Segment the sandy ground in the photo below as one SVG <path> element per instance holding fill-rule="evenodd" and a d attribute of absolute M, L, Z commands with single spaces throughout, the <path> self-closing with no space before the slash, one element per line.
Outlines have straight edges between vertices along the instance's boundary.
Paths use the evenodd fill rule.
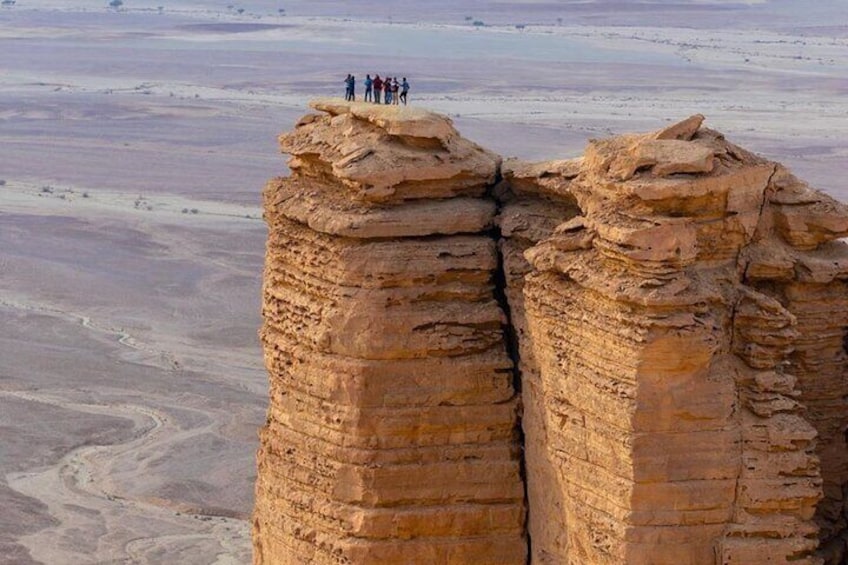
<path fill-rule="evenodd" d="M 239 563 L 249 560 L 246 518 L 251 504 L 252 461 L 265 387 L 255 338 L 263 230 L 259 208 L 158 193 L 148 197 L 97 189 L 55 188 L 7 180 L 4 193 L 0 235 L 2 279 L 0 341 L 0 426 L 2 430 L 0 506 L 15 509 L 0 516 L 0 546 L 11 563 L 27 562 L 23 555 L 44 563 L 164 562 Z"/>
<path fill-rule="evenodd" d="M 274 138 L 304 113 L 309 97 L 340 95 L 345 73 L 409 76 L 412 103 L 450 114 L 463 134 L 503 154 L 535 159 L 577 156 L 589 138 L 658 127 L 698 111 L 738 144 L 785 163 L 814 186 L 848 199 L 842 178 L 848 150 L 848 14 L 843 2 L 608 2 L 307 2 L 245 2 L 127 0 L 121 11 L 107 9 L 101 0 L 20 0 L 0 13 L 0 285 L 0 563 L 249 563 L 249 524 L 257 430 L 264 418 L 267 388 L 257 338 L 264 231 L 259 203 L 264 180 L 286 172 Z"/>

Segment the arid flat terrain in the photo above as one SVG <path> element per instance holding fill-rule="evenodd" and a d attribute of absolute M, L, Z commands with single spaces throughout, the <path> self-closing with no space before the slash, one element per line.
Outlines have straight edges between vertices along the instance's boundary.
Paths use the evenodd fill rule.
<path fill-rule="evenodd" d="M 257 336 L 265 230 L 260 211 L 261 189 L 267 179 L 287 172 L 274 137 L 294 124 L 312 97 L 342 95 L 344 75 L 366 73 L 410 78 L 410 102 L 450 115 L 463 135 L 505 155 L 534 159 L 576 157 L 589 138 L 658 128 L 696 112 L 740 144 L 783 163 L 814 186 L 848 199 L 843 179 L 848 146 L 848 10 L 842 1 L 798 2 L 479 2 L 237 2 L 125 0 L 120 9 L 109 9 L 105 0 L 19 0 L 0 9 L 0 143 L 0 509 L 0 563 L 248 563 L 257 430 L 264 418 L 268 389 Z"/>

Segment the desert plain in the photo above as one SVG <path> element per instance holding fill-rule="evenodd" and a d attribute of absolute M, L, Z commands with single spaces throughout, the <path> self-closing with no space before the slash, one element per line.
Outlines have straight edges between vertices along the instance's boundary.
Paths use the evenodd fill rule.
<path fill-rule="evenodd" d="M 162 563 L 248 563 L 257 434 L 267 403 L 267 383 L 257 336 L 265 232 L 259 205 L 265 180 L 287 172 L 274 138 L 306 112 L 309 98 L 342 95 L 345 74 L 357 75 L 359 97 L 365 73 L 410 78 L 410 103 L 449 115 L 463 135 L 503 155 L 535 160 L 578 156 L 587 140 L 620 132 L 652 130 L 697 112 L 736 143 L 790 167 L 798 176 L 844 201 L 848 135 L 848 7 L 839 0 L 734 2 L 711 1 L 413 2 L 126 0 L 118 8 L 98 0 L 17 0 L 0 8 L 0 425 L 0 564 Z"/>

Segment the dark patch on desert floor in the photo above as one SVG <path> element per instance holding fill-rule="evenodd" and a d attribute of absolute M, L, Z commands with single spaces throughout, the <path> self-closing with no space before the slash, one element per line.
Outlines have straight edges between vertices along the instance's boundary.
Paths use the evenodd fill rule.
<path fill-rule="evenodd" d="M 180 0 L 164 3 L 133 0 L 117 11 L 71 0 L 45 0 L 38 10 L 19 4 L 0 10 L 0 46 L 5 54 L 0 84 L 0 471 L 0 563 L 249 563 L 249 528 L 257 437 L 267 402 L 266 376 L 257 338 L 265 232 L 260 194 L 266 179 L 288 173 L 275 138 L 306 112 L 310 97 L 341 95 L 346 72 L 367 73 L 411 78 L 411 103 L 447 114 L 465 136 L 505 156 L 545 159 L 579 156 L 590 138 L 655 129 L 698 112 L 732 141 L 789 166 L 800 177 L 840 198 L 848 197 L 842 181 L 848 149 L 848 105 L 845 100 L 848 47 L 840 2 L 642 2 L 359 2 L 290 0 L 283 6 L 245 3 L 242 15 L 224 5 Z"/>

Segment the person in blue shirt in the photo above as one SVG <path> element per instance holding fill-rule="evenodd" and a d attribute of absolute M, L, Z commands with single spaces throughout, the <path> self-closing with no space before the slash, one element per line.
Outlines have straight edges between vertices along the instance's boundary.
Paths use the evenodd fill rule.
<path fill-rule="evenodd" d="M 365 90 L 364 101 L 368 102 L 369 101 L 373 101 L 372 92 L 372 87 L 373 81 L 368 73 L 364 82 Z"/>
<path fill-rule="evenodd" d="M 348 101 L 351 99 L 351 74 L 348 74 L 344 82 L 345 82 L 345 100 Z"/>
<path fill-rule="evenodd" d="M 400 98 L 404 105 L 407 105 L 407 96 L 410 86 L 408 82 L 406 77 L 403 77 L 401 85 L 401 89 Z"/>
<path fill-rule="evenodd" d="M 350 96 L 349 100 L 351 101 L 355 101 L 355 76 L 351 75 L 350 78 Z"/>

